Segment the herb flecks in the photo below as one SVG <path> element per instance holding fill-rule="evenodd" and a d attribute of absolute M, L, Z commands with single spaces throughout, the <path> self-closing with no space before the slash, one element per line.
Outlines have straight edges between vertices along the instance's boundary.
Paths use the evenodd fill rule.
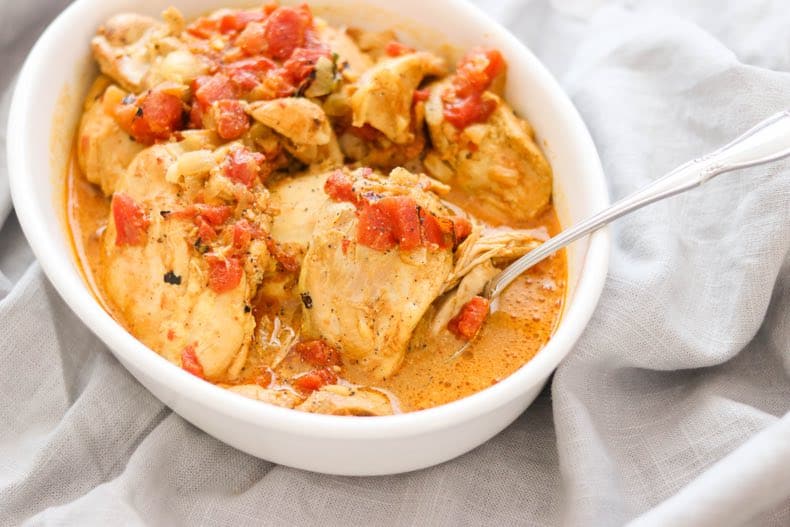
<path fill-rule="evenodd" d="M 173 285 L 180 285 L 182 281 L 181 276 L 177 275 L 172 271 L 168 271 L 163 278 L 165 283 Z"/>
<path fill-rule="evenodd" d="M 311 309 L 313 305 L 313 301 L 311 296 L 310 296 L 309 292 L 303 292 L 305 293 L 300 293 L 300 296 L 303 304 L 307 309 Z"/>

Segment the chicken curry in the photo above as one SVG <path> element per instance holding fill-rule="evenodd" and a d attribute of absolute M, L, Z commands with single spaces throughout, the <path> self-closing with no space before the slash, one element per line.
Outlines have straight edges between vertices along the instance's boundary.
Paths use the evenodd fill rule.
<path fill-rule="evenodd" d="M 566 278 L 565 255 L 558 252 L 513 283 L 491 315 L 481 289 L 500 269 L 556 232 L 559 226 L 551 203 L 552 173 L 528 123 L 517 116 L 501 96 L 507 64 L 495 49 L 472 49 L 452 69 L 442 56 L 403 45 L 392 31 L 374 32 L 328 25 L 305 7 L 268 6 L 246 10 L 222 9 L 188 23 L 176 9 L 167 9 L 160 20 L 136 14 L 119 14 L 106 21 L 91 43 L 101 72 L 86 98 L 68 181 L 67 209 L 75 248 L 88 281 L 109 312 L 144 344 L 190 373 L 242 396 L 302 411 L 342 415 L 382 415 L 424 409 L 464 397 L 492 385 L 521 367 L 547 342 L 561 314 Z M 460 358 L 449 360 L 464 341 L 473 339 L 471 348 Z"/>

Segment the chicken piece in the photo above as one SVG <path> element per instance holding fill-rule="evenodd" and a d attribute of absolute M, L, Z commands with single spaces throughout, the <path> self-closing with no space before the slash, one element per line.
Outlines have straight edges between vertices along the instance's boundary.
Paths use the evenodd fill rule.
<path fill-rule="evenodd" d="M 384 58 L 362 75 L 356 84 L 356 88 L 350 98 L 350 104 L 353 116 L 351 125 L 358 127 L 368 124 L 380 131 L 391 141 L 398 144 L 406 144 L 414 140 L 411 123 L 414 92 L 426 76 L 445 74 L 445 65 L 443 60 L 428 52 L 415 52 L 392 58 Z"/>
<path fill-rule="evenodd" d="M 167 35 L 167 25 L 151 17 L 132 13 L 121 13 L 110 18 L 98 31 L 97 36 L 92 39 L 92 50 L 102 72 L 114 80 L 127 90 L 138 94 L 143 88 L 143 80 L 149 70 L 152 61 L 151 42 Z"/>
<path fill-rule="evenodd" d="M 280 389 L 264 388 L 256 384 L 241 384 L 243 385 L 227 386 L 227 390 L 245 397 L 278 406 L 289 408 L 293 408 L 302 402 L 301 397 L 291 390 L 287 389 Z"/>
<path fill-rule="evenodd" d="M 306 252 L 316 224 L 317 213 L 328 199 L 324 191 L 324 187 L 329 173 L 320 173 L 316 174 L 306 174 L 280 180 L 270 188 L 272 206 L 277 212 L 272 221 L 271 234 L 272 238 L 281 244 L 285 244 L 297 250 L 302 256 Z"/>
<path fill-rule="evenodd" d="M 542 227 L 535 229 L 513 229 L 508 227 L 484 228 L 476 224 L 471 234 L 457 249 L 453 272 L 448 276 L 445 284 L 444 291 L 452 289 L 457 283 L 474 269 L 488 261 L 496 259 L 509 261 L 522 256 L 538 246 L 549 238 L 548 232 Z"/>
<path fill-rule="evenodd" d="M 363 53 L 348 34 L 346 30 L 333 28 L 320 19 L 316 19 L 316 25 L 320 39 L 327 45 L 333 53 L 337 54 L 337 63 L 339 72 L 346 81 L 353 82 L 357 80 L 361 74 L 372 66 L 373 62 L 369 56 Z"/>
<path fill-rule="evenodd" d="M 308 249 L 302 265 L 299 281 L 299 293 L 311 299 L 311 308 L 303 308 L 303 335 L 324 340 L 342 352 L 344 363 L 359 364 L 362 369 L 379 378 L 387 378 L 396 371 L 402 360 L 413 330 L 429 306 L 441 292 L 453 266 L 452 248 L 429 248 L 424 245 L 407 252 L 397 248 L 384 251 L 371 248 L 357 241 L 359 220 L 355 206 L 351 203 L 328 200 L 319 211 Z M 453 216 L 434 193 L 425 190 L 419 177 L 402 169 L 395 169 L 389 177 L 367 174 L 362 169 L 355 172 L 357 191 L 362 195 L 399 195 L 412 197 L 418 206 L 438 216 Z"/>
<path fill-rule="evenodd" d="M 285 148 L 298 159 L 307 164 L 320 163 L 327 167 L 342 165 L 343 158 L 337 143 L 337 139 L 326 115 L 320 105 L 304 98 L 289 97 L 267 101 L 254 102 L 248 106 L 247 111 L 255 120 L 275 131 L 286 139 Z"/>
<path fill-rule="evenodd" d="M 121 101 L 125 94 L 105 76 L 100 76 L 91 87 L 85 101 L 84 112 L 79 125 L 77 156 L 80 169 L 88 181 L 100 186 L 105 195 L 110 196 L 114 190 L 117 181 L 134 158 L 145 147 L 130 138 L 128 134 L 122 130 L 110 113 L 111 109 Z"/>
<path fill-rule="evenodd" d="M 424 160 L 425 167 L 431 175 L 472 195 L 504 222 L 522 222 L 530 219 L 544 209 L 551 199 L 552 189 L 552 173 L 550 165 L 536 144 L 533 131 L 527 122 L 516 117 L 512 109 L 499 97 L 490 92 L 484 94 L 482 99 L 493 101 L 497 107 L 485 122 L 469 125 L 463 130 L 459 130 L 445 120 L 442 94 L 447 85 L 446 81 L 432 86 L 430 98 L 426 104 L 426 118 L 433 147 Z"/>
<path fill-rule="evenodd" d="M 138 93 L 166 81 L 187 84 L 208 71 L 211 65 L 204 60 L 190 53 L 185 43 L 176 37 L 184 28 L 184 19 L 179 11 L 171 7 L 163 12 L 164 22 L 150 17 L 133 13 L 123 13 L 113 16 L 101 27 L 91 42 L 93 54 L 104 74 L 110 77 L 125 89 L 134 93 Z"/>
<path fill-rule="evenodd" d="M 327 385 L 311 394 L 302 404 L 298 405 L 295 409 L 307 412 L 335 415 L 356 416 L 374 416 L 391 415 L 395 412 L 389 397 L 380 391 L 368 388 L 336 385 Z"/>
<path fill-rule="evenodd" d="M 215 247 L 207 256 L 202 255 L 210 248 L 194 243 L 196 227 L 191 219 L 175 216 L 174 212 L 185 210 L 191 203 L 181 186 L 166 179 L 167 171 L 186 153 L 210 146 L 210 134 L 194 133 L 181 142 L 152 146 L 138 154 L 116 186 L 111 215 L 102 242 L 101 283 L 108 299 L 131 333 L 172 362 L 187 368 L 194 358 L 200 367 L 189 370 L 213 381 L 229 381 L 235 378 L 245 362 L 255 323 L 248 306 L 256 291 L 258 277 L 249 270 L 252 266 L 267 267 L 268 255 L 264 242 L 256 240 L 251 242 L 238 285 L 229 284 L 222 293 L 209 286 L 211 275 L 208 260 L 209 255 L 221 263 L 226 247 Z M 264 214 L 253 215 L 251 206 L 245 217 L 264 233 L 268 226 Z M 130 232 L 129 220 L 124 216 L 132 216 L 131 227 L 143 226 Z"/>

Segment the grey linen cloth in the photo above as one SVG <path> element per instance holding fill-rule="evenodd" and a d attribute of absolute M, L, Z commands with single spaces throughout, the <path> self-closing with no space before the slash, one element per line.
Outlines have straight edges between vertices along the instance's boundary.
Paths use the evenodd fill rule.
<path fill-rule="evenodd" d="M 65 306 L 34 261 L 11 210 L 4 162 L 0 168 L 0 415 L 0 524 L 59 525 L 287 525 L 484 525 L 669 526 L 790 525 L 790 164 L 784 163 L 723 176 L 706 186 L 623 219 L 614 226 L 611 270 L 598 310 L 572 353 L 559 368 L 549 389 L 507 430 L 474 451 L 438 467 L 393 477 L 355 478 L 325 476 L 274 465 L 230 449 L 182 420 L 140 386 Z M 507 24 L 556 74 L 587 122 L 601 155 L 613 197 L 621 197 L 677 165 L 737 135 L 762 118 L 790 106 L 790 11 L 785 0 L 744 2 L 696 1 L 601 2 L 594 0 L 482 2 L 487 11 Z M 0 88 L 7 89 L 33 38 L 64 3 L 0 1 Z"/>

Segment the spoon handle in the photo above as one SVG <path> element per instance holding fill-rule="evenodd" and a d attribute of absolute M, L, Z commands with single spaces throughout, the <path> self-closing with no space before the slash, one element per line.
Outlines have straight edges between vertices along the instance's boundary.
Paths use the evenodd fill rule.
<path fill-rule="evenodd" d="M 489 281 L 484 290 L 484 296 L 490 299 L 497 297 L 511 282 L 525 271 L 561 248 L 624 215 L 652 203 L 696 187 L 718 175 L 729 171 L 770 162 L 790 155 L 790 110 L 786 110 L 764 120 L 728 144 L 706 155 L 684 164 L 659 179 L 572 227 L 561 232 L 517 260 Z"/>

